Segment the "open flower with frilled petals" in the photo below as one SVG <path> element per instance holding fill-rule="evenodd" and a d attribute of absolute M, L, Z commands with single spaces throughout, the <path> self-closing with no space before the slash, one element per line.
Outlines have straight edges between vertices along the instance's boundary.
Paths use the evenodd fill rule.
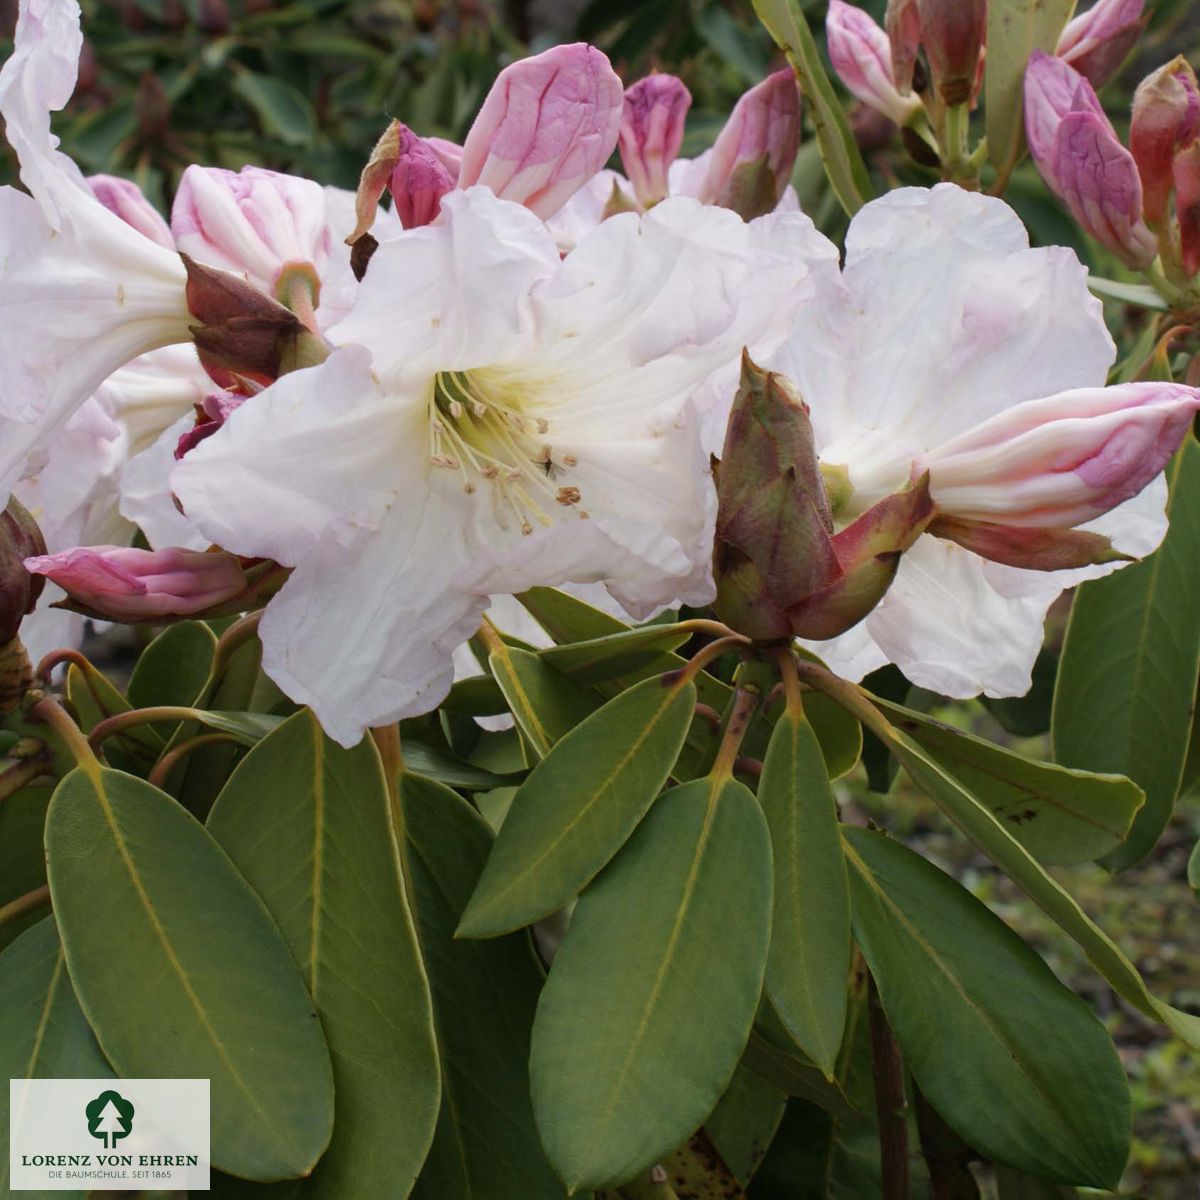
<path fill-rule="evenodd" d="M 171 343 L 190 340 L 183 265 L 177 255 L 144 235 L 99 201 L 71 161 L 59 151 L 50 129 L 50 113 L 65 104 L 74 86 L 80 49 L 79 10 L 73 0 L 22 0 L 13 54 L 0 71 L 0 106 L 9 142 L 17 152 L 29 196 L 7 187 L 0 190 L 0 461 L 0 493 L 6 493 L 19 478 L 30 450 L 65 422 L 112 372 L 138 355 Z"/>
<path fill-rule="evenodd" d="M 1023 694 L 1028 688 L 1048 606 L 1065 587 L 1117 567 L 1116 561 L 1072 570 L 1044 570 L 1044 566 L 1148 554 L 1165 531 L 1163 466 L 1185 431 L 1200 397 L 1194 389 L 1156 383 L 1104 387 L 1115 352 L 1097 301 L 1088 295 L 1084 265 L 1065 247 L 1031 249 L 1020 221 L 1004 203 L 945 184 L 930 190 L 903 188 L 865 206 L 850 224 L 843 274 L 813 273 L 817 296 L 799 312 L 789 338 L 767 364 L 790 378 L 809 407 L 818 455 L 840 527 L 927 472 L 931 496 L 945 525 L 939 537 L 938 518 L 904 554 L 890 589 L 864 621 L 837 638 L 812 645 L 836 671 L 857 678 L 890 660 L 915 683 L 950 696 Z"/>
<path fill-rule="evenodd" d="M 531 212 L 478 187 L 445 196 L 442 220 L 380 244 L 351 314 L 328 335 L 339 349 L 322 365 L 289 374 L 242 406 L 177 465 L 172 482 L 185 510 L 211 540 L 234 553 L 266 557 L 296 568 L 263 617 L 264 668 L 290 696 L 313 707 L 333 737 L 351 744 L 364 728 L 428 710 L 438 703 L 451 683 L 451 652 L 474 632 L 490 595 L 567 581 L 606 581 L 623 604 L 640 613 L 673 599 L 702 603 L 711 597 L 712 490 L 690 397 L 778 315 L 810 292 L 808 257 L 827 246 L 804 217 L 791 214 L 749 226 L 730 213 L 686 200 L 665 201 L 644 217 L 627 213 L 606 222 L 563 259 L 546 226 Z"/>

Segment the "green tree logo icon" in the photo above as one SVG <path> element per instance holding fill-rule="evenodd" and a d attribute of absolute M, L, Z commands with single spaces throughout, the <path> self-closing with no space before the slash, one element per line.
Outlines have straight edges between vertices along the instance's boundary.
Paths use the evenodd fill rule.
<path fill-rule="evenodd" d="M 135 1109 L 132 1103 L 113 1090 L 106 1090 L 85 1106 L 89 1133 L 94 1137 L 103 1141 L 106 1148 L 112 1150 L 119 1139 L 126 1137 L 131 1133 Z"/>

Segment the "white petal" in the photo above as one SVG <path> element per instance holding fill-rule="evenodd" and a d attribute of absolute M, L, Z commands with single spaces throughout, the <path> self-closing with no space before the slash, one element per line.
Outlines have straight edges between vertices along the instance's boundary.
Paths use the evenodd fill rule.
<path fill-rule="evenodd" d="M 50 436 L 113 372 L 140 354 L 171 343 L 190 340 L 189 317 L 184 300 L 185 273 L 179 258 L 142 236 L 80 190 L 66 198 L 61 231 L 53 233 L 34 200 L 8 187 L 0 190 L 0 411 L 7 418 L 0 427 L 0 491 L 6 492 L 20 475 L 25 457 L 39 439 Z"/>
<path fill-rule="evenodd" d="M 98 396 L 125 431 L 131 455 L 136 455 L 156 442 L 165 430 L 189 414 L 216 386 L 200 365 L 194 346 L 178 345 L 166 347 L 141 356 L 113 374 L 97 390 Z"/>
<path fill-rule="evenodd" d="M 425 408 L 383 404 L 371 371 L 369 352 L 360 347 L 345 347 L 317 367 L 290 373 L 239 407 L 216 433 L 202 441 L 176 465 L 170 481 L 188 516 L 212 542 L 236 554 L 267 556 L 287 565 L 298 565 L 309 551 L 328 542 L 354 546 L 379 527 L 405 476 L 424 466 L 419 458 L 425 423 Z"/>
<path fill-rule="evenodd" d="M 171 476 L 176 464 L 175 453 L 180 438 L 194 426 L 194 418 L 186 414 L 160 434 L 158 438 L 129 461 L 122 472 L 120 492 L 120 510 L 123 516 L 140 528 L 152 550 L 175 546 L 204 551 L 211 541 L 174 504 L 171 489 Z"/>
<path fill-rule="evenodd" d="M 522 206 L 498 199 L 487 187 L 476 187 L 442 198 L 442 223 L 411 230 L 382 243 L 374 254 L 350 315 L 327 332 L 334 344 L 362 344 L 372 347 L 378 376 L 431 374 L 435 370 L 464 369 L 496 361 L 524 336 L 528 325 L 527 297 L 531 284 L 558 269 L 559 255 L 553 239 L 541 221 Z"/>
<path fill-rule="evenodd" d="M 631 187 L 625 177 L 612 170 L 606 169 L 599 172 L 574 194 L 571 199 L 545 222 L 561 251 L 568 252 L 599 225 L 612 197 L 615 186 L 632 207 L 636 207 Z"/>
<path fill-rule="evenodd" d="M 1059 572 L 1045 573 L 1000 568 L 951 543 L 925 535 L 902 559 L 894 584 L 865 622 L 870 635 L 890 662 L 895 663 L 914 684 L 953 698 L 967 698 L 982 693 L 994 697 L 1025 695 L 1031 685 L 1031 669 L 1043 642 L 1043 625 L 1047 609 L 1065 585 Z M 1007 579 L 1004 595 L 993 582 Z"/>
<path fill-rule="evenodd" d="M 801 640 L 800 644 L 815 654 L 836 674 L 853 682 L 857 682 L 873 671 L 887 664 L 888 658 L 872 638 L 866 621 L 861 621 L 849 630 L 835 638 L 820 641 L 810 640 Z"/>
<path fill-rule="evenodd" d="M 280 593 L 268 605 L 261 624 L 264 670 L 292 700 L 310 705 L 331 737 L 346 746 L 355 744 L 366 729 L 429 711 L 446 695 L 453 678 L 452 652 L 477 628 L 488 598 L 464 593 L 451 581 L 465 563 L 463 545 L 443 523 L 435 505 L 419 503 L 392 507 L 375 537 L 354 548 L 328 544 L 304 558 Z"/>
<path fill-rule="evenodd" d="M 809 404 L 824 460 L 848 462 L 852 473 L 877 474 L 880 489 L 907 477 L 908 458 L 1019 402 L 1078 387 L 1102 385 L 1114 352 L 1098 303 L 1086 290 L 1086 270 L 1071 251 L 1062 248 L 1030 249 L 1019 219 L 1003 202 L 949 185 L 929 189 L 903 188 L 865 206 L 851 223 L 842 288 L 818 280 L 818 296 L 803 313 L 774 365 L 791 375 Z M 860 448 L 863 437 L 873 432 L 895 445 L 890 455 Z"/>

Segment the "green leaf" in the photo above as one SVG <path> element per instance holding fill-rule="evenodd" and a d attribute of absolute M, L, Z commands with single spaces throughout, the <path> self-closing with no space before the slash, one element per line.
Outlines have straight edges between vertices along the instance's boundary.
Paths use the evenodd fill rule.
<path fill-rule="evenodd" d="M 369 737 L 348 751 L 328 739 L 309 710 L 301 710 L 260 743 L 238 766 L 209 814 L 209 829 L 274 917 L 301 970 L 319 1014 L 332 1057 L 336 1102 L 334 1136 L 307 1189 L 308 1195 L 340 1197 L 360 1190 L 368 1194 L 405 1193 L 416 1177 L 431 1142 L 439 1105 L 439 1072 L 428 983 L 402 878 L 386 780 L 376 747 Z"/>
<path fill-rule="evenodd" d="M 42 886 L 46 881 L 43 839 L 45 817 L 53 786 L 40 784 L 25 787 L 0 802 L 0 907 Z M 11 920 L 0 927 L 0 949 L 6 946 L 25 930 L 45 916 L 45 909 L 38 909 L 24 917 Z"/>
<path fill-rule="evenodd" d="M 57 788 L 46 819 L 46 853 L 53 906 L 76 994 L 104 1052 L 120 1075 L 207 1078 L 212 1082 L 212 1160 L 217 1167 L 247 1178 L 270 1180 L 308 1173 L 328 1143 L 333 1118 L 333 1085 L 328 1050 L 296 964 L 265 908 L 205 829 L 168 796 L 143 781 L 110 769 L 75 769 Z"/>
<path fill-rule="evenodd" d="M 90 734 L 100 722 L 111 716 L 130 711 L 131 705 L 106 676 L 93 667 L 83 668 L 73 662 L 68 669 L 66 679 L 67 698 L 84 733 Z M 140 726 L 126 731 L 105 745 L 105 754 L 112 765 L 124 770 L 146 770 L 156 761 L 165 746 L 165 738 L 151 726 Z"/>
<path fill-rule="evenodd" d="M 469 790 L 486 790 L 505 786 L 520 777 L 511 773 L 499 774 L 483 769 L 446 752 L 416 741 L 406 740 L 404 746 L 404 753 L 407 766 L 415 773 L 427 776 L 451 787 Z"/>
<path fill-rule="evenodd" d="M 304 146 L 315 140 L 316 124 L 312 108 L 307 98 L 291 84 L 279 78 L 252 72 L 243 68 L 237 71 L 231 85 L 233 91 L 254 110 L 266 132 L 291 145 Z"/>
<path fill-rule="evenodd" d="M 194 704 L 201 697 L 209 678 L 217 642 L 212 630 L 203 622 L 189 621 L 170 626 L 151 642 L 142 653 L 130 679 L 128 694 L 130 706 L 136 709 L 160 706 L 185 706 Z"/>
<path fill-rule="evenodd" d="M 833 1114 L 850 1117 L 855 1115 L 855 1110 L 838 1083 L 829 1081 L 821 1070 L 809 1061 L 798 1058 L 770 1040 L 756 1028 L 751 1034 L 743 1056 L 743 1064 L 761 1080 L 788 1095 L 802 1098 Z"/>
<path fill-rule="evenodd" d="M 874 733 L 888 745 L 920 789 L 936 802 L 948 818 L 984 851 L 1049 917 L 1081 947 L 1094 967 L 1122 997 L 1143 1013 L 1164 1023 L 1189 1046 L 1200 1049 L 1200 1017 L 1182 1012 L 1153 997 L 1133 965 L 1112 940 L 1090 920 L 1070 894 L 1048 874 L 996 816 L 923 751 L 914 741 L 882 720 L 871 720 L 865 710 L 862 715 Z"/>
<path fill-rule="evenodd" d="M 655 799 L 670 774 L 690 724 L 696 701 L 693 685 L 675 686 L 664 676 L 642 682 L 618 696 L 560 740 L 518 790 L 458 931 L 461 937 L 487 937 L 517 929 L 556 910 L 576 896 L 624 844 Z"/>
<path fill-rule="evenodd" d="M 1144 789 L 1146 800 L 1128 839 L 1107 861 L 1116 870 L 1138 862 L 1155 845 L 1173 810 L 1187 754 L 1200 658 L 1200 447 L 1189 436 L 1170 467 L 1169 530 L 1160 548 L 1151 557 L 1105 578 L 1084 584 L 1076 594 L 1061 658 L 1053 713 L 1053 743 L 1056 760 L 1066 765 L 1127 776 Z"/>
<path fill-rule="evenodd" d="M 847 985 L 851 954 L 849 893 L 838 828 L 838 813 L 821 750 L 810 725 L 802 713 L 788 710 L 779 717 L 766 756 L 757 795 L 770 830 L 774 864 L 774 910 L 765 986 L 778 1015 L 801 1049 L 832 1079 L 845 1024 Z"/>
<path fill-rule="evenodd" d="M 870 178 L 845 113 L 831 84 L 799 0 L 754 0 L 755 11 L 778 46 L 784 50 L 797 76 L 802 92 L 808 102 L 826 172 L 831 186 L 848 215 L 853 215 L 872 195 Z"/>
<path fill-rule="evenodd" d="M 771 889 L 770 835 L 750 790 L 734 780 L 705 779 L 671 789 L 658 801 L 619 855 L 582 895 L 543 992 L 534 1026 L 530 1068 L 535 1114 L 548 1157 L 571 1190 L 626 1182 L 686 1140 L 711 1112 L 731 1078 L 749 1035 L 762 985 L 769 940 Z"/>
<path fill-rule="evenodd" d="M 1110 299 L 1157 311 L 1165 311 L 1169 308 L 1166 302 L 1152 286 L 1108 279 L 1089 274 L 1088 287 L 1093 293 L 1103 299 Z"/>
<path fill-rule="evenodd" d="M 1029 1176 L 1001 1165 L 996 1166 L 997 1200 L 1077 1200 L 1078 1192 L 1074 1189 Z"/>
<path fill-rule="evenodd" d="M 1200 843 L 1199 841 L 1190 854 L 1187 865 L 1187 879 L 1190 887 L 1200 895 Z"/>
<path fill-rule="evenodd" d="M 563 1200 L 565 1193 L 546 1160 L 534 1124 L 528 1077 L 530 1035 L 542 975 L 525 934 L 480 942 L 454 939 L 455 928 L 485 861 L 493 838 L 486 824 L 463 799 L 441 785 L 406 772 L 400 779 L 408 864 L 424 959 L 430 976 L 442 1072 L 442 1104 L 434 1141 L 412 1195 L 415 1200 Z"/>
<path fill-rule="evenodd" d="M 547 588 L 533 588 L 517 598 L 553 639 L 561 645 L 602 638 L 629 629 L 622 622 L 568 594 Z M 861 753 L 862 732 L 858 723 L 837 705 L 820 694 L 806 698 L 806 711 L 821 744 L 831 778 L 839 778 L 854 767 Z M 703 671 L 695 680 L 698 700 L 719 712 L 724 710 L 732 695 L 732 688 Z M 635 673 L 632 682 L 650 673 L 658 674 L 681 668 L 687 660 L 673 653 L 661 652 Z M 761 754 L 765 749 L 770 732 L 769 723 L 757 716 L 747 736 L 746 752 L 752 755 Z M 689 738 L 689 749 L 699 750 L 704 743 L 705 729 L 698 723 Z"/>
<path fill-rule="evenodd" d="M 723 1160 L 743 1187 L 748 1185 L 772 1140 L 783 1116 L 787 1100 L 786 1092 L 771 1086 L 743 1065 L 739 1066 L 716 1108 L 707 1120 L 704 1127 Z"/>
<path fill-rule="evenodd" d="M 875 698 L 874 702 L 948 773 L 987 807 L 1036 858 L 1048 864 L 1073 864 L 1097 859 L 1121 844 L 1145 798 L 1140 788 L 1123 776 L 1101 775 L 1034 761 L 909 709 Z"/>
<path fill-rule="evenodd" d="M 516 723 L 538 758 L 544 758 L 555 743 L 596 709 L 599 701 L 581 691 L 577 685 L 543 662 L 536 653 L 499 643 L 489 654 L 489 667 L 507 702 Z"/>
<path fill-rule="evenodd" d="M 691 631 L 668 624 L 650 626 L 618 632 L 599 638 L 550 648 L 539 652 L 539 659 L 581 685 L 599 683 L 629 675 L 644 668 L 656 666 L 661 672 L 661 654 L 677 649 L 690 639 Z"/>
<path fill-rule="evenodd" d="M 846 829 L 856 938 L 874 976 L 885 1011 L 918 1086 L 948 1125 L 983 1156 L 1058 1182 L 1114 1188 L 1122 1175 L 1130 1148 L 1131 1111 L 1125 1074 L 1106 1030 L 1083 1001 L 1058 981 L 1037 953 L 951 877 L 888 837 L 868 830 Z"/>
<path fill-rule="evenodd" d="M 28 1078 L 109 1078 L 113 1075 L 78 1004 L 68 976 L 55 922 L 47 916 L 26 931 L 0 955 L 0 1076 L 7 1081 Z M 9 1087 L 0 1088 L 0 1127 L 9 1128 Z M 9 1159 L 6 1153 L 0 1156 L 0 1195 L 8 1196 Z"/>
<path fill-rule="evenodd" d="M 1074 7 L 1075 0 L 992 0 L 988 7 L 987 50 L 987 69 L 985 81 L 985 115 L 989 160 L 1004 181 L 1021 154 L 1024 123 L 1023 81 L 1027 63 L 1035 48 L 1051 54 Z"/>

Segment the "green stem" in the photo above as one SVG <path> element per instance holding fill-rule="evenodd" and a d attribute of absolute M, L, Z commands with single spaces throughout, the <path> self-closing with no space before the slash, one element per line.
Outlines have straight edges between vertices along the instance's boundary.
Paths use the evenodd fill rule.
<path fill-rule="evenodd" d="M 969 104 L 949 106 L 945 111 L 944 130 L 944 144 L 942 148 L 943 173 L 947 180 L 960 183 L 974 179 L 969 167 L 968 139 L 969 135 Z"/>
<path fill-rule="evenodd" d="M 79 727 L 53 696 L 47 696 L 33 706 L 29 713 L 32 718 L 45 723 L 61 740 L 74 759 L 77 766 L 88 771 L 98 771 L 100 764 L 91 743 Z"/>
<path fill-rule="evenodd" d="M 44 885 L 27 893 L 0 907 L 0 928 L 50 903 L 50 893 L 48 885 Z"/>
<path fill-rule="evenodd" d="M 1184 296 L 1184 291 L 1168 279 L 1163 267 L 1163 259 L 1160 257 L 1143 269 L 1143 277 L 1166 302 L 1170 307 L 1176 307 Z"/>
<path fill-rule="evenodd" d="M 37 757 L 22 760 L 0 774 L 0 801 L 6 800 L 37 779 L 52 774 L 48 758 L 42 754 Z"/>

